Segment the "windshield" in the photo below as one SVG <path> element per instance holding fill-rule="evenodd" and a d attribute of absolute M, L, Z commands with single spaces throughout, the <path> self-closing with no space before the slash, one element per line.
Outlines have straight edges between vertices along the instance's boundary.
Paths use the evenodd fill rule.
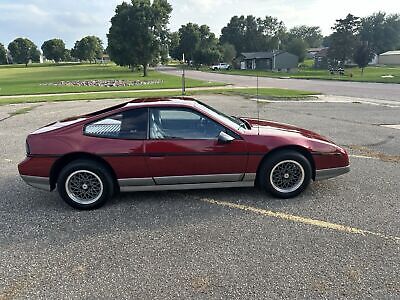
<path fill-rule="evenodd" d="M 209 114 L 209 115 L 213 116 L 218 119 L 222 119 L 224 123 L 225 123 L 229 126 L 238 130 L 241 129 L 247 129 L 246 123 L 241 120 L 240 118 L 228 116 L 212 107 L 200 101 L 196 100 L 197 103 L 201 106 L 202 110 Z"/>

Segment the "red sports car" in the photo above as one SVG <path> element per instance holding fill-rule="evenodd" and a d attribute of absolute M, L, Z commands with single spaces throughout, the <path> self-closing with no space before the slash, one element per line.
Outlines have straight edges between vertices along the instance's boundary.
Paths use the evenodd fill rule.
<path fill-rule="evenodd" d="M 196 189 L 259 186 L 276 197 L 289 198 L 300 194 L 312 180 L 326 179 L 349 172 L 349 159 L 345 150 L 319 134 L 293 126 L 262 120 L 228 116 L 201 102 L 191 98 L 173 98 L 139 99 L 88 114 L 52 123 L 34 132 L 27 137 L 26 145 L 27 157 L 18 167 L 23 180 L 32 186 L 50 191 L 57 189 L 61 197 L 70 205 L 79 209 L 91 209 L 100 207 L 116 192 Z"/>

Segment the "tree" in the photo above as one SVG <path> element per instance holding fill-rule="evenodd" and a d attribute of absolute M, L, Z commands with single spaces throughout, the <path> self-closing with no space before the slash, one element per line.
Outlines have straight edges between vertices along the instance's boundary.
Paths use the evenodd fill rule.
<path fill-rule="evenodd" d="M 286 47 L 286 51 L 293 54 L 297 55 L 299 58 L 299 62 L 303 62 L 306 56 L 307 44 L 303 39 L 294 39 L 290 41 Z"/>
<path fill-rule="evenodd" d="M 142 64 L 144 72 L 144 76 L 147 76 L 147 72 L 148 64 L 156 58 L 165 44 L 167 44 L 167 27 L 172 9 L 171 5 L 165 0 L 154 0 L 151 5 L 150 0 L 132 0 L 130 4 L 124 2 L 117 6 L 114 17 L 111 20 L 111 27 L 107 36 L 109 49 L 110 58 L 119 65 L 134 67 Z"/>
<path fill-rule="evenodd" d="M 59 62 L 64 59 L 65 47 L 65 43 L 60 39 L 50 39 L 52 40 L 45 41 L 41 47 L 44 56 L 48 59 L 53 60 L 58 63 Z"/>
<path fill-rule="evenodd" d="M 200 29 L 198 25 L 191 23 L 186 24 L 181 26 L 179 30 L 179 44 L 177 48 L 177 52 L 176 54 L 178 59 L 181 58 L 184 53 L 187 61 L 194 60 L 194 56 L 195 52 L 198 48 L 200 41 Z"/>
<path fill-rule="evenodd" d="M 40 51 L 38 54 L 38 50 L 36 45 L 30 40 L 26 38 L 17 38 L 8 45 L 8 49 L 13 59 L 14 64 L 15 63 L 28 65 L 29 61 L 38 61 L 38 55 L 40 60 Z"/>
<path fill-rule="evenodd" d="M 64 49 L 63 58 L 62 56 L 62 61 L 67 62 L 71 62 L 73 59 L 72 54 L 72 50 L 68 49 Z"/>
<path fill-rule="evenodd" d="M 209 27 L 206 25 L 200 25 L 199 30 L 200 40 L 195 51 L 194 56 L 195 63 L 198 65 L 204 64 L 209 65 L 220 61 L 222 57 L 222 53 L 218 44 L 218 40 L 215 36 L 215 34 L 211 32 Z"/>
<path fill-rule="evenodd" d="M 292 39 L 301 39 L 305 41 L 307 45 L 308 48 L 316 48 L 321 47 L 323 39 L 322 33 L 321 32 L 321 28 L 317 26 L 312 26 L 300 25 L 302 26 L 297 26 L 289 30 L 289 38 Z"/>
<path fill-rule="evenodd" d="M 369 16 L 361 19 L 360 38 L 363 41 L 367 41 L 370 47 L 376 54 L 380 54 L 387 51 L 391 50 L 395 50 L 400 48 L 400 14 L 387 15 L 383 12 L 379 12 Z"/>
<path fill-rule="evenodd" d="M 222 52 L 223 60 L 227 63 L 233 64 L 232 63 L 233 61 L 236 57 L 237 53 L 235 48 L 234 45 L 233 45 L 229 43 L 226 43 L 222 45 Z"/>
<path fill-rule="evenodd" d="M 76 42 L 73 51 L 73 56 L 81 60 L 86 60 L 92 62 L 92 61 L 96 61 L 96 58 L 100 59 L 102 55 L 103 51 L 103 44 L 99 37 L 93 36 L 87 36 Z"/>
<path fill-rule="evenodd" d="M 174 36 L 179 38 L 178 43 L 172 51 L 173 57 L 180 60 L 184 52 L 186 61 L 193 61 L 198 66 L 202 64 L 210 65 L 211 64 L 220 61 L 222 56 L 220 47 L 214 33 L 212 33 L 207 25 L 203 25 L 199 26 L 198 24 L 189 23 L 180 27 L 178 34 Z"/>
<path fill-rule="evenodd" d="M 0 43 L 0 65 L 8 64 L 7 53 L 7 52 L 3 44 Z"/>
<path fill-rule="evenodd" d="M 346 18 L 337 20 L 335 24 L 332 28 L 334 31 L 330 38 L 331 45 L 329 49 L 328 54 L 329 58 L 342 63 L 345 64 L 348 59 L 354 57 L 354 52 L 357 42 L 357 36 L 359 31 L 360 25 L 360 19 L 349 13 Z"/>
<path fill-rule="evenodd" d="M 236 16 L 232 17 L 229 23 L 222 29 L 222 33 L 220 39 L 221 44 L 229 43 L 233 45 L 238 53 L 246 52 L 261 51 L 273 50 L 278 48 L 281 41 L 285 38 L 286 30 L 284 23 L 273 17 L 267 16 L 263 19 L 250 15 L 246 17 L 242 16 Z"/>
<path fill-rule="evenodd" d="M 179 50 L 180 36 L 179 32 L 172 32 L 170 34 L 168 43 L 169 51 L 170 56 L 175 59 L 179 60 L 183 57 L 179 57 Z"/>
<path fill-rule="evenodd" d="M 36 47 L 36 49 L 32 51 L 31 57 L 31 61 L 37 63 L 41 62 L 40 61 L 41 55 L 40 49 L 39 51 Z"/>
<path fill-rule="evenodd" d="M 354 56 L 354 60 L 358 67 L 362 69 L 362 75 L 364 72 L 364 68 L 368 66 L 369 63 L 374 56 L 375 55 L 373 50 L 372 49 L 369 45 L 369 43 L 364 41 L 365 42 L 360 42 L 355 49 Z"/>

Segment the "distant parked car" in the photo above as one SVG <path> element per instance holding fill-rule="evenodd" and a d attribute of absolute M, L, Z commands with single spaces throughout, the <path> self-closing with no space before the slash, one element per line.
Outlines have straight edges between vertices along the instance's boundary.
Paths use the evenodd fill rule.
<path fill-rule="evenodd" d="M 259 186 L 278 198 L 289 198 L 299 195 L 312 181 L 336 177 L 349 171 L 349 160 L 346 150 L 319 134 L 293 126 L 259 119 L 230 117 L 201 102 L 191 98 L 160 98 L 156 99 L 138 99 L 99 111 L 50 124 L 29 135 L 26 142 L 27 157 L 18 167 L 22 178 L 32 186 L 50 191 L 56 189 L 67 203 L 78 209 L 90 209 L 100 207 L 116 192 L 150 191 Z"/>
<path fill-rule="evenodd" d="M 215 71 L 220 70 L 230 70 L 231 68 L 231 66 L 229 64 L 225 63 L 220 63 L 216 65 L 212 65 L 210 68 Z"/>

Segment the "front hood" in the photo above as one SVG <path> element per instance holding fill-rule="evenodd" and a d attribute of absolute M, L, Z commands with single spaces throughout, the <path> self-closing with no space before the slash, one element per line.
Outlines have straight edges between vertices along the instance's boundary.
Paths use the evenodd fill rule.
<path fill-rule="evenodd" d="M 334 144 L 334 142 L 326 137 L 312 131 L 291 125 L 287 124 L 270 121 L 247 118 L 243 118 L 252 125 L 252 130 L 259 131 L 260 135 L 270 135 L 274 133 L 272 132 L 279 133 L 286 133 L 290 134 L 301 135 L 305 137 L 324 141 L 330 143 Z"/>

